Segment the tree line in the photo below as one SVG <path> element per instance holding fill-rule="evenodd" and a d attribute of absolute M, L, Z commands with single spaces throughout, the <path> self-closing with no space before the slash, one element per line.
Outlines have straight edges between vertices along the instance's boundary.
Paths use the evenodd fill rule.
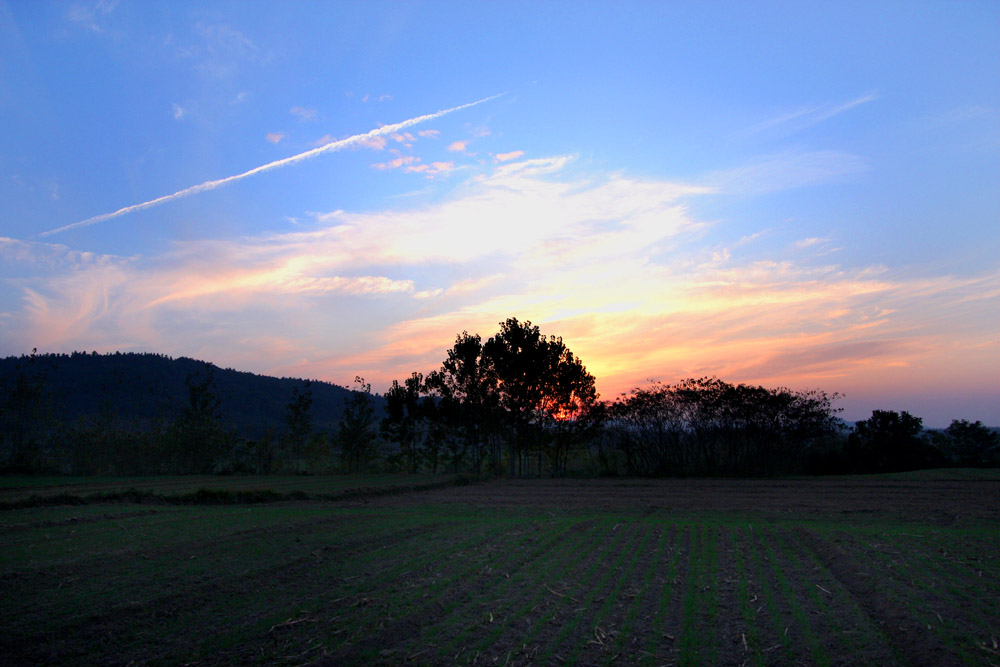
<path fill-rule="evenodd" d="M 946 430 L 924 430 L 920 417 L 876 409 L 870 418 L 851 426 L 839 418 L 838 394 L 728 383 L 717 378 L 686 379 L 675 384 L 652 383 L 607 402 L 598 399 L 594 379 L 559 337 L 544 336 L 535 325 L 512 318 L 500 323 L 500 331 L 484 342 L 478 334 L 460 333 L 438 371 L 395 381 L 385 396 L 387 416 L 382 422 L 382 436 L 398 444 L 399 457 L 408 470 L 435 469 L 443 450 L 454 465 L 478 473 L 521 475 L 561 475 L 573 471 L 604 475 L 681 476 L 771 476 L 797 474 L 879 473 L 947 466 L 980 467 L 1000 465 L 1000 433 L 976 421 L 955 420 Z"/>
<path fill-rule="evenodd" d="M 543 335 L 536 325 L 509 317 L 490 339 L 462 331 L 437 370 L 394 381 L 382 397 L 372 393 L 370 384 L 358 376 L 334 420 L 326 413 L 318 421 L 312 382 L 292 382 L 281 420 L 274 420 L 253 438 L 224 418 L 213 365 L 204 364 L 186 374 L 184 400 L 177 410 L 128 422 L 108 400 L 97 411 L 68 422 L 56 418 L 43 373 L 32 369 L 36 358 L 25 359 L 20 372 L 4 376 L 0 390 L 0 470 L 89 474 L 336 472 L 386 471 L 429 472 L 449 471 L 511 476 L 581 474 L 663 476 L 761 476 L 888 472 L 946 466 L 1000 466 L 1000 434 L 978 422 L 956 420 L 945 430 L 925 430 L 919 416 L 876 409 L 870 418 L 850 426 L 838 417 L 837 394 L 728 383 L 717 378 L 686 379 L 674 384 L 653 383 L 608 401 L 599 400 L 593 377 L 560 337 Z"/>

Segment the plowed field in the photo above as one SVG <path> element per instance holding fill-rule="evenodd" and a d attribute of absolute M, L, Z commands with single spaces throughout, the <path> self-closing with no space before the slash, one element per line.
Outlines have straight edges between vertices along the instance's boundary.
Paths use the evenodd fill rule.
<path fill-rule="evenodd" d="M 663 480 L 513 480 L 352 499 L 221 506 L 101 504 L 13 509 L 0 512 L 1 663 L 12 665 L 62 664 L 363 664 L 562 665 L 1000 664 L 1000 483 L 994 479 L 944 480 L 833 479 L 778 481 Z"/>

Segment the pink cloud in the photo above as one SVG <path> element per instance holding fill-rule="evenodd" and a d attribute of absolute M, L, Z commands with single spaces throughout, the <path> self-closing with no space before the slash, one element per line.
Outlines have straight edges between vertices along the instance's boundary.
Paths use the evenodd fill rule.
<path fill-rule="evenodd" d="M 872 408 L 909 409 L 934 425 L 949 417 L 992 420 L 996 407 L 966 412 L 922 412 L 904 403 L 884 403 L 885 399 L 939 401 L 943 392 L 996 390 L 1000 344 L 991 318 L 1000 299 L 1000 275 L 911 277 L 885 269 L 819 265 L 798 256 L 780 261 L 765 254 L 714 260 L 715 247 L 693 248 L 669 262 L 650 261 L 651 253 L 697 238 L 703 226 L 682 204 L 685 198 L 710 191 L 683 184 L 636 180 L 620 174 L 577 180 L 556 177 L 568 159 L 514 161 L 486 168 L 454 196 L 436 204 L 361 213 L 339 211 L 319 215 L 309 231 L 179 245 L 159 258 L 98 257 L 59 246 L 0 238 L 0 265 L 35 271 L 20 290 L 0 291 L 0 342 L 11 354 L 30 349 L 156 349 L 172 355 L 195 355 L 246 370 L 293 369 L 279 373 L 348 382 L 359 373 L 381 390 L 393 379 L 438 368 L 456 334 L 464 330 L 490 337 L 510 314 L 537 323 L 545 334 L 561 335 L 597 378 L 599 391 L 608 399 L 653 377 L 667 382 L 715 374 L 723 379 L 848 393 L 846 417 L 864 418 Z M 381 169 L 401 168 L 430 177 L 454 168 L 450 162 L 427 163 L 395 151 Z M 381 323 L 366 331 L 343 326 L 343 312 L 362 312 Z M 486 246 L 467 234 L 470 219 L 484 229 L 504 229 Z M 432 278 L 424 267 L 443 267 Z"/>
<path fill-rule="evenodd" d="M 467 146 L 467 142 L 463 141 L 454 141 L 446 147 L 446 150 L 454 152 L 461 152 L 466 150 Z"/>
<path fill-rule="evenodd" d="M 397 142 L 402 144 L 407 147 L 412 147 L 412 143 L 416 141 L 416 137 L 412 134 L 408 132 L 401 133 L 394 133 L 388 136 Z"/>
<path fill-rule="evenodd" d="M 449 172 L 454 169 L 454 162 L 433 162 L 429 164 L 420 164 L 406 167 L 405 171 L 409 173 L 413 172 L 422 173 L 427 177 L 431 177 Z"/>
<path fill-rule="evenodd" d="M 386 146 L 387 142 L 385 137 L 381 136 L 374 136 L 361 141 L 359 145 L 376 150 L 383 150 Z"/>
<path fill-rule="evenodd" d="M 405 165 L 409 165 L 420 160 L 412 156 L 397 155 L 397 157 L 386 162 L 373 164 L 372 167 L 381 170 L 395 169 Z"/>
<path fill-rule="evenodd" d="M 266 134 L 266 140 L 274 144 L 279 143 L 286 135 L 282 132 L 272 132 Z"/>
<path fill-rule="evenodd" d="M 311 143 L 312 146 L 321 146 L 332 142 L 336 140 L 331 134 L 327 134 L 320 138 L 321 139 L 316 140 Z"/>
<path fill-rule="evenodd" d="M 498 162 L 503 162 L 518 158 L 524 155 L 524 151 L 519 150 L 506 153 L 503 153 L 495 155 L 495 160 Z"/>
<path fill-rule="evenodd" d="M 418 132 L 418 136 L 426 138 L 436 138 L 440 135 L 440 131 L 436 130 L 422 130 Z"/>

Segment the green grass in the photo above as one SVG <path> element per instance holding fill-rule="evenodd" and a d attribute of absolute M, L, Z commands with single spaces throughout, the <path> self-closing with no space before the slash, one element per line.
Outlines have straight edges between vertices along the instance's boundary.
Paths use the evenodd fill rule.
<path fill-rule="evenodd" d="M 750 658 L 753 664 L 759 666 L 764 664 L 760 643 L 760 632 L 756 621 L 757 613 L 750 596 L 746 557 L 740 547 L 746 541 L 742 528 L 738 528 L 732 532 L 732 545 L 734 553 L 736 575 L 738 582 L 737 592 L 741 617 L 745 627 L 741 637 L 744 642 L 745 649 L 751 653 Z"/>
<path fill-rule="evenodd" d="M 878 581 L 873 590 L 938 639 L 956 659 L 973 664 L 992 659 L 992 638 L 1000 635 L 996 593 L 1000 579 L 1000 524 L 982 517 L 949 527 L 915 518 L 750 512 L 600 509 L 598 503 L 561 509 L 522 505 L 498 506 L 430 502 L 448 494 L 412 494 L 365 504 L 318 500 L 256 504 L 149 504 L 107 503 L 11 508 L 0 511 L 0 620 L 8 630 L 0 639 L 5 664 L 187 663 L 240 664 L 308 663 L 325 657 L 331 664 L 525 664 L 590 664 L 841 663 L 858 648 L 870 657 L 907 662 L 906 647 L 897 646 L 848 585 L 838 579 L 811 540 L 820 540 L 843 552 Z M 270 490 L 280 494 L 326 479 L 280 478 L 291 485 Z M 180 478 L 169 493 L 198 493 Z M 76 482 L 87 489 L 120 482 Z M 323 493 L 303 487 L 311 499 Z"/>
<path fill-rule="evenodd" d="M 130 490 L 162 497 L 177 496 L 196 493 L 200 489 L 234 492 L 270 492 L 276 494 L 302 493 L 311 496 L 337 496 L 350 490 L 422 487 L 456 481 L 459 475 L 358 474 L 313 476 L 293 475 L 242 475 L 224 476 L 202 475 L 173 476 L 105 477 L 39 476 L 8 475 L 0 476 L 0 503 L 24 500 L 32 496 L 47 497 L 60 495 L 99 499 L 101 495 L 123 494 Z"/>

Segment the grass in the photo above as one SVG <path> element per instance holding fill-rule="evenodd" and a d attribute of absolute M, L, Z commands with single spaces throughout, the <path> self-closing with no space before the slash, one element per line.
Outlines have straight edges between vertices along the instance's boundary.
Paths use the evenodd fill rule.
<path fill-rule="evenodd" d="M 63 505 L 80 505 L 96 503 L 192 504 L 196 505 L 266 503 L 293 500 L 338 500 L 444 487 L 471 482 L 470 478 L 459 475 L 418 475 L 387 474 L 383 475 L 289 476 L 183 476 L 79 478 L 6 476 L 0 477 L 0 510 Z"/>
<path fill-rule="evenodd" d="M 756 597 L 751 599 L 749 589 L 749 576 L 747 570 L 746 557 L 742 548 L 745 543 L 745 539 L 742 528 L 737 528 L 732 534 L 732 545 L 735 561 L 736 576 L 738 583 L 737 591 L 740 613 L 744 628 L 741 638 L 744 643 L 744 650 L 751 653 L 750 658 L 755 666 L 764 665 L 760 644 L 760 632 L 756 620 L 757 613 L 753 605 L 757 601 Z"/>
<path fill-rule="evenodd" d="M 600 508 L 598 496 L 578 507 L 432 502 L 419 494 L 381 496 L 369 504 L 319 498 L 331 488 L 290 485 L 265 490 L 281 495 L 301 491 L 307 499 L 251 503 L 240 486 L 209 490 L 226 501 L 201 493 L 201 504 L 130 502 L 91 496 L 84 505 L 10 506 L 0 512 L 0 621 L 8 628 L 0 642 L 6 664 L 185 663 L 241 664 L 308 663 L 325 657 L 331 664 L 524 664 L 706 664 L 841 663 L 857 651 L 863 663 L 921 662 L 920 655 L 889 631 L 864 596 L 873 594 L 904 616 L 891 622 L 922 628 L 954 658 L 974 665 L 1000 661 L 992 640 L 999 638 L 1000 524 L 982 516 L 944 527 L 931 516 L 805 514 L 789 512 Z M 877 582 L 869 590 L 842 576 L 830 560 L 836 550 Z M 201 480 L 175 480 L 154 494 L 198 497 Z M 113 489 L 120 481 L 76 481 L 74 487 Z M 345 480 L 340 489 L 361 488 Z"/>
<path fill-rule="evenodd" d="M 854 474 L 827 476 L 822 476 L 817 479 L 870 480 L 927 481 L 1000 481 L 1000 468 L 937 468 L 902 472 L 866 474 L 867 475 Z"/>
<path fill-rule="evenodd" d="M 106 477 L 0 475 L 0 502 L 9 503 L 26 500 L 31 497 L 42 498 L 60 497 L 99 501 L 103 499 L 113 500 L 120 494 L 136 493 L 161 498 L 181 497 L 194 494 L 203 489 L 218 493 L 260 493 L 283 497 L 293 494 L 304 494 L 308 497 L 339 497 L 346 492 L 363 490 L 423 488 L 460 482 L 463 478 L 459 475 L 399 474 L 367 474 L 363 475 L 331 475 L 315 476 L 293 475 L 242 475 L 224 476 L 202 475 L 174 476 Z"/>
<path fill-rule="evenodd" d="M 680 552 L 680 546 L 686 542 L 690 544 L 690 527 L 686 527 L 683 533 L 678 534 L 677 527 L 673 527 L 675 537 L 680 537 L 670 546 L 671 558 L 663 575 L 662 586 L 656 611 L 652 623 L 652 632 L 650 632 L 650 639 L 641 655 L 643 664 L 652 664 L 657 656 L 658 646 L 665 634 L 664 626 L 668 616 L 668 610 L 672 597 Z"/>

